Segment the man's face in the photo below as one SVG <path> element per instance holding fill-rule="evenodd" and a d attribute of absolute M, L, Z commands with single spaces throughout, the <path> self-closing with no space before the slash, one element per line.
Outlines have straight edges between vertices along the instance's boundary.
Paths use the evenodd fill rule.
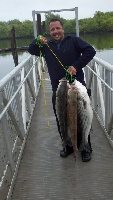
<path fill-rule="evenodd" d="M 61 41 L 64 37 L 64 30 L 62 26 L 59 21 L 54 21 L 56 22 L 51 22 L 49 25 L 49 29 L 51 37 L 56 41 L 54 42 L 58 42 Z"/>

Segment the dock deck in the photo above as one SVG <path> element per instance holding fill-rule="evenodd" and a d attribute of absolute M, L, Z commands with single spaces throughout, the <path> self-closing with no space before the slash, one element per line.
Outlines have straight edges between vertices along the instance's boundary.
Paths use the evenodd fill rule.
<path fill-rule="evenodd" d="M 47 77 L 45 80 L 46 100 L 46 106 L 48 117 L 50 121 L 50 127 L 47 127 L 48 120 L 47 119 L 44 110 L 44 94 L 43 87 L 41 86 L 36 105 L 30 128 L 26 144 L 22 158 L 13 193 L 11 200 L 77 200 L 113 200 L 113 150 L 110 145 L 102 129 L 95 116 L 94 117 L 92 126 L 93 128 L 93 132 L 91 132 L 91 138 L 93 151 L 91 161 L 87 163 L 82 162 L 80 153 L 81 152 L 77 151 L 77 158 L 75 162 L 74 158 L 72 154 L 66 158 L 61 158 L 59 154 L 61 147 L 61 140 L 59 136 L 53 111 L 52 107 L 51 98 L 52 93 L 50 81 Z"/>

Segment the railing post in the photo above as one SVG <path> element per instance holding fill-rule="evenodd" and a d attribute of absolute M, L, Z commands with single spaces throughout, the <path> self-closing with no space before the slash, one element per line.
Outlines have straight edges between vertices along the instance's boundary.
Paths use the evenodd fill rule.
<path fill-rule="evenodd" d="M 37 30 L 36 25 L 35 14 L 35 10 L 33 10 L 32 13 L 33 19 L 33 23 L 34 33 L 34 37 L 37 38 Z"/>
<path fill-rule="evenodd" d="M 24 131 L 26 132 L 26 107 L 25 98 L 26 100 L 25 93 L 25 82 L 22 86 L 21 92 L 22 98 L 22 115 L 24 127 Z M 22 68 L 21 77 L 21 81 L 25 80 L 24 79 L 25 73 L 24 68 Z"/>
<path fill-rule="evenodd" d="M 78 15 L 78 7 L 75 7 L 75 14 L 76 26 L 76 36 L 80 37 L 79 36 L 79 28 Z"/>

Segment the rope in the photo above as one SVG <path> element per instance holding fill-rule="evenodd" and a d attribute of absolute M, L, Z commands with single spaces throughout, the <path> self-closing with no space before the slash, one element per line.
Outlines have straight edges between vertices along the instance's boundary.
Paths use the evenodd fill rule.
<path fill-rule="evenodd" d="M 47 42 L 46 44 L 52 53 L 58 61 L 60 64 L 64 69 L 64 70 L 68 71 L 67 70 L 59 59 L 53 51 L 48 44 Z"/>
<path fill-rule="evenodd" d="M 75 75 L 70 75 L 67 70 L 69 67 L 68 66 L 64 66 L 60 60 L 50 47 L 47 42 L 46 44 L 47 46 L 55 57 L 63 68 L 66 72 L 66 76 L 65 76 L 68 81 L 69 79 L 69 83 L 72 83 L 75 79 Z"/>
<path fill-rule="evenodd" d="M 47 121 L 47 128 L 51 127 L 50 126 L 50 123 L 49 118 L 47 113 L 46 104 L 46 92 L 44 78 L 44 73 L 42 69 L 42 84 L 44 95 L 44 110 Z M 42 55 L 40 51 L 40 61 L 42 67 Z"/>
<path fill-rule="evenodd" d="M 50 50 L 60 64 L 66 72 L 65 78 L 70 82 L 68 83 L 70 83 L 74 82 L 75 78 L 75 75 L 70 75 L 67 70 L 68 70 L 69 67 L 68 66 L 64 66 L 60 60 L 50 47 L 47 42 L 46 44 L 45 42 L 45 44 Z M 36 39 L 36 44 L 39 46 L 41 54 L 42 56 L 41 47 L 43 47 L 43 46 L 40 42 L 40 38 L 43 36 L 39 35 Z"/>

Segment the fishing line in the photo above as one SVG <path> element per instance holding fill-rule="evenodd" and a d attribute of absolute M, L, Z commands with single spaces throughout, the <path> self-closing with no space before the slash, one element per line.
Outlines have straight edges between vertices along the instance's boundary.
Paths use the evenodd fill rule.
<path fill-rule="evenodd" d="M 67 70 L 68 70 L 69 66 L 64 66 L 60 60 L 54 52 L 50 47 L 47 42 L 46 44 L 45 42 L 45 44 L 49 49 L 51 52 L 55 57 L 60 64 L 66 72 L 65 78 L 70 82 L 68 83 L 73 83 L 76 77 L 74 76 L 76 75 L 70 75 Z M 41 52 L 41 47 L 43 47 L 43 46 L 40 42 L 40 38 L 44 36 L 39 35 L 36 39 L 36 43 L 39 47 Z M 41 53 L 42 55 L 42 52 Z"/>
<path fill-rule="evenodd" d="M 64 66 L 60 60 L 50 47 L 48 44 L 49 43 L 44 44 L 47 45 L 47 46 L 55 57 L 63 68 L 66 72 L 65 78 L 70 82 L 68 83 L 70 83 L 74 82 L 75 78 L 75 76 L 74 75 L 70 75 L 67 70 L 68 70 L 69 67 L 68 66 Z"/>
<path fill-rule="evenodd" d="M 46 105 L 46 92 L 44 78 L 44 73 L 42 69 L 42 84 L 44 96 L 44 110 L 47 121 L 47 128 L 51 127 L 50 126 L 50 122 L 49 119 L 47 112 Z M 42 64 L 43 66 L 42 59 L 42 54 L 40 51 L 40 58 L 41 68 L 43 67 Z"/>

